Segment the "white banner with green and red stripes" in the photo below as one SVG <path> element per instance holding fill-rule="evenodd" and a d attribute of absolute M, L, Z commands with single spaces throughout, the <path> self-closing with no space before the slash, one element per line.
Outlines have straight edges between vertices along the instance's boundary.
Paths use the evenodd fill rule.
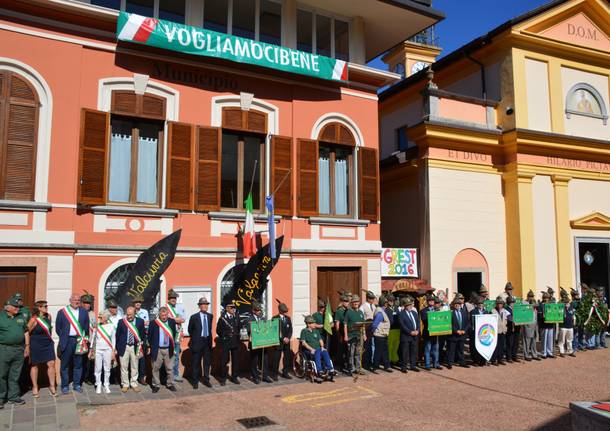
<path fill-rule="evenodd" d="M 327 80 L 346 81 L 347 77 L 348 65 L 346 61 L 336 59 L 275 45 L 195 27 L 129 13 L 120 12 L 117 24 L 117 36 L 118 40 L 138 43 L 150 46 L 189 54 L 220 58 L 298 74 L 306 75 Z"/>

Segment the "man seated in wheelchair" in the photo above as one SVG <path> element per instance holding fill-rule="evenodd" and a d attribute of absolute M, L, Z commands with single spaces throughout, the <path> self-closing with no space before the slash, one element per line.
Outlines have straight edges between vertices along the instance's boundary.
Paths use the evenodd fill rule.
<path fill-rule="evenodd" d="M 316 365 L 317 377 L 319 378 L 336 375 L 333 364 L 321 338 L 319 330 L 315 328 L 316 324 L 315 319 L 311 316 L 306 316 L 305 319 L 306 327 L 301 331 L 300 340 L 303 354 L 307 360 L 313 359 Z"/>

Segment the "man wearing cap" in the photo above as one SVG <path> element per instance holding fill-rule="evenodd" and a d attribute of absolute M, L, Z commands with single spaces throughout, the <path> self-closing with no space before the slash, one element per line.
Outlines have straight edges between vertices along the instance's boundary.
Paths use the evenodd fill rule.
<path fill-rule="evenodd" d="M 517 356 L 518 345 L 520 330 L 520 326 L 514 324 L 514 314 L 515 296 L 509 295 L 506 299 L 506 309 L 508 313 L 506 339 L 506 359 L 508 363 L 516 362 L 520 362 Z"/>
<path fill-rule="evenodd" d="M 161 366 L 164 366 L 167 378 L 166 387 L 173 392 L 177 390 L 174 385 L 173 372 L 175 352 L 174 345 L 177 331 L 175 319 L 169 318 L 169 312 L 166 306 L 159 309 L 158 317 L 149 326 L 147 347 L 147 353 L 151 358 L 153 364 L 152 377 L 152 392 L 157 393 L 160 388 L 160 378 L 159 373 Z"/>
<path fill-rule="evenodd" d="M 475 336 L 476 320 L 476 316 L 480 315 L 489 314 L 484 306 L 484 300 L 482 296 L 477 296 L 475 303 L 476 307 L 470 314 L 470 345 L 471 355 L 473 362 L 474 366 L 485 366 L 486 362 L 485 358 L 476 350 Z"/>
<path fill-rule="evenodd" d="M 523 325 L 522 334 L 524 359 L 529 362 L 533 359 L 538 361 L 540 360 L 536 345 L 536 341 L 538 337 L 538 325 L 536 319 L 531 323 Z M 534 308 L 534 312 L 537 313 L 537 303 L 535 299 L 535 293 L 530 289 L 527 295 L 527 302 Z"/>
<path fill-rule="evenodd" d="M 392 372 L 389 356 L 388 343 L 388 337 L 391 326 L 391 322 L 387 305 L 387 300 L 385 296 L 381 294 L 375 313 L 371 329 L 375 342 L 375 348 L 372 369 L 372 373 L 379 369 L 381 363 L 383 363 L 384 371 L 388 372 Z"/>
<path fill-rule="evenodd" d="M 463 306 L 463 298 L 459 293 L 452 303 L 453 309 L 451 313 L 452 315 L 452 333 L 449 339 L 449 349 L 447 361 L 448 363 L 447 368 L 451 369 L 456 358 L 461 367 L 467 368 L 470 366 L 465 363 L 464 352 L 464 347 L 466 335 L 470 329 L 470 320 L 468 314 Z"/>
<path fill-rule="evenodd" d="M 306 328 L 302 329 L 300 336 L 300 341 L 303 348 L 303 352 L 308 354 L 310 358 L 313 358 L 316 364 L 317 374 L 314 380 L 318 383 L 321 382 L 321 375 L 324 371 L 334 375 L 335 371 L 329 355 L 320 336 L 320 331 L 315 327 L 316 322 L 313 316 L 306 316 L 305 319 Z"/>
<path fill-rule="evenodd" d="M 81 296 L 81 307 L 87 311 L 90 324 L 90 328 L 89 339 L 91 340 L 96 331 L 97 323 L 97 319 L 93 308 L 94 296 L 85 291 L 86 293 Z M 95 364 L 95 357 L 91 355 L 83 359 L 83 381 L 92 386 L 95 382 L 94 370 Z"/>
<path fill-rule="evenodd" d="M 25 358 L 29 356 L 30 340 L 27 325 L 28 321 L 24 319 L 24 315 L 19 313 L 19 300 L 13 296 L 8 300 L 4 306 L 4 310 L 0 313 L 0 408 L 1 410 L 6 402 L 19 405 L 26 403 L 20 397 L 19 379 Z"/>
<path fill-rule="evenodd" d="M 31 318 L 31 312 L 29 308 L 23 304 L 23 298 L 22 293 L 18 292 L 13 295 L 17 300 L 19 305 L 19 310 L 18 314 L 22 316 L 28 323 Z"/>
<path fill-rule="evenodd" d="M 145 349 L 144 339 L 145 333 L 144 321 L 135 316 L 135 309 L 132 305 L 126 308 L 126 316 L 118 322 L 116 332 L 116 353 L 120 360 L 121 382 L 121 389 L 123 393 L 127 392 L 130 387 L 136 392 L 140 392 L 138 385 L 138 362 Z"/>
<path fill-rule="evenodd" d="M 542 300 L 538 309 L 538 322 L 540 330 L 540 338 L 542 349 L 542 353 L 541 355 L 543 359 L 550 358 L 554 359 L 554 334 L 555 324 L 545 322 L 545 304 L 549 303 L 551 297 L 549 292 L 547 291 L 542 293 Z M 550 287 L 549 290 L 553 291 Z"/>
<path fill-rule="evenodd" d="M 225 309 L 222 313 L 217 323 L 216 331 L 218 338 L 217 342 L 221 349 L 221 366 L 220 385 L 225 386 L 228 375 L 227 367 L 230 357 L 231 361 L 231 376 L 230 380 L 235 384 L 240 384 L 238 377 L 239 375 L 239 366 L 240 326 L 239 319 L 236 314 L 236 309 L 234 303 L 229 303 L 225 305 Z"/>
<path fill-rule="evenodd" d="M 503 300 L 507 303 L 507 298 L 513 296 L 513 287 L 511 282 L 509 281 L 508 281 L 505 286 L 504 292 L 499 295 L 500 296 L 501 296 Z"/>
<path fill-rule="evenodd" d="M 584 334 L 583 322 L 579 322 L 576 316 L 580 307 L 581 302 L 580 297 L 580 292 L 572 287 L 571 292 L 572 301 L 571 304 L 575 311 L 573 333 L 573 351 L 579 351 L 584 348 L 584 342 L 583 338 Z"/>
<path fill-rule="evenodd" d="M 360 303 L 360 299 L 359 295 L 354 294 L 351 298 L 350 308 L 346 311 L 343 322 L 344 340 L 348 347 L 348 375 L 358 372 L 360 374 L 365 374 L 361 369 L 361 344 L 360 346 L 361 331 L 357 324 L 361 324 L 365 321 L 364 314 L 359 308 Z M 364 342 L 366 339 L 366 334 L 364 334 Z"/>
<path fill-rule="evenodd" d="M 345 370 L 347 365 L 347 353 L 348 351 L 347 346 L 344 340 L 343 321 L 350 304 L 350 294 L 344 291 L 340 296 L 340 303 L 335 311 L 333 320 L 334 322 L 334 327 L 336 343 L 336 356 L 334 359 L 337 369 L 341 370 Z"/>
<path fill-rule="evenodd" d="M 371 325 L 366 328 L 366 340 L 364 346 L 363 367 L 371 371 L 372 367 L 374 344 Z M 372 291 L 368 290 L 365 295 L 366 301 L 361 305 L 360 309 L 364 315 L 365 321 L 372 323 L 376 307 L 375 305 L 376 295 Z"/>
<path fill-rule="evenodd" d="M 492 358 L 492 364 L 496 366 L 501 365 L 506 365 L 504 357 L 506 346 L 506 337 L 509 312 L 504 308 L 505 302 L 501 295 L 496 298 L 496 305 L 494 309 L 492 309 L 492 314 L 496 315 L 498 320 L 497 329 L 497 343 Z"/>
<path fill-rule="evenodd" d="M 599 347 L 604 348 L 608 348 L 606 343 L 606 339 L 608 331 L 608 324 L 610 322 L 606 322 L 603 326 L 601 331 L 597 334 L 596 339 L 596 348 L 597 346 L 597 342 L 599 342 Z M 605 295 L 605 287 L 601 286 L 597 286 L 597 294 L 599 301 L 603 303 L 607 303 Z"/>
<path fill-rule="evenodd" d="M 167 307 L 169 315 L 169 318 L 173 319 L 176 323 L 176 337 L 174 345 L 175 350 L 174 367 L 173 371 L 174 375 L 174 381 L 179 382 L 183 381 L 179 371 L 181 346 L 180 341 L 182 329 L 182 325 L 186 320 L 186 316 L 184 308 L 182 304 L 177 304 L 177 299 L 180 295 L 171 288 L 168 293 L 168 300 Z"/>
<path fill-rule="evenodd" d="M 564 310 L 564 320 L 559 325 L 558 348 L 559 346 L 560 357 L 564 357 L 567 354 L 574 357 L 575 356 L 572 345 L 573 337 L 573 331 L 575 319 L 575 310 L 571 303 L 566 291 L 564 295 L 562 291 L 561 300 L 565 307 Z"/>
<path fill-rule="evenodd" d="M 80 296 L 73 293 L 70 297 L 70 304 L 58 311 L 55 321 L 55 330 L 59 338 L 58 350 L 61 363 L 60 374 L 61 372 L 61 390 L 64 395 L 69 393 L 69 382 L 70 370 L 72 367 L 73 385 L 73 389 L 78 392 L 82 392 L 81 382 L 82 372 L 82 365 L 88 350 L 88 342 L 90 325 L 88 313 L 80 305 Z"/>
<path fill-rule="evenodd" d="M 427 306 L 421 310 L 421 320 L 423 324 L 424 356 L 425 364 L 425 370 L 430 371 L 432 366 L 437 369 L 441 369 L 439 361 L 439 345 L 438 336 L 430 336 L 429 330 L 428 313 L 436 311 L 435 308 L 435 296 L 431 293 L 426 296 Z"/>
<path fill-rule="evenodd" d="M 315 328 L 319 330 L 321 338 L 327 346 L 327 333 L 323 330 L 324 326 L 325 313 L 326 309 L 326 303 L 321 299 L 317 299 L 317 311 L 311 315 L 315 321 Z"/>
<path fill-rule="evenodd" d="M 479 291 L 479 296 L 483 298 L 483 302 L 484 301 L 489 299 L 489 292 L 485 285 L 483 284 L 481 284 Z"/>
<path fill-rule="evenodd" d="M 274 382 L 270 377 L 269 379 L 267 360 L 264 349 L 253 349 L 251 341 L 249 346 L 250 354 L 250 365 L 251 377 L 254 384 L 259 384 L 261 380 L 261 377 L 258 369 L 259 363 L 262 368 L 262 381 L 269 383 Z M 262 306 L 260 303 L 252 301 L 252 314 L 249 319 L 248 324 L 248 332 L 251 337 L 251 326 L 260 322 L 266 320 L 262 313 Z"/>
<path fill-rule="evenodd" d="M 286 379 L 291 379 L 289 372 L 292 366 L 292 351 L 290 347 L 290 341 L 292 336 L 293 330 L 291 319 L 288 315 L 289 308 L 285 303 L 279 302 L 278 307 L 278 314 L 272 318 L 275 319 L 279 319 L 279 345 L 274 348 L 273 354 L 272 377 L 274 381 L 278 380 L 279 367 L 280 363 L 280 356 L 283 356 L 283 367 L 281 372 L 281 376 Z"/>
<path fill-rule="evenodd" d="M 145 330 L 143 334 L 145 339 L 148 330 L 149 324 L 150 319 L 148 311 L 144 308 L 142 306 L 144 299 L 142 295 L 138 293 L 133 297 L 132 304 L 135 310 L 135 315 L 143 321 Z M 138 382 L 142 385 L 146 385 L 146 362 L 145 349 L 143 349 L 143 353 L 138 360 Z"/>
<path fill-rule="evenodd" d="M 407 296 L 401 299 L 401 303 L 404 307 L 398 317 L 401 330 L 402 361 L 401 368 L 401 373 L 407 373 L 407 361 L 409 361 L 411 371 L 420 372 L 417 368 L 417 361 L 419 337 L 421 329 L 419 315 L 413 306 L 414 302 L 412 297 Z"/>
<path fill-rule="evenodd" d="M 118 305 L 116 301 L 112 298 L 111 298 L 107 300 L 107 308 L 110 314 L 109 322 L 113 324 L 115 328 L 116 329 L 119 322 L 124 316 L 123 317 L 123 312 L 122 310 L 118 308 Z"/>
<path fill-rule="evenodd" d="M 189 345 L 192 354 L 191 371 L 192 369 L 191 382 L 194 389 L 198 389 L 198 384 L 201 377 L 201 364 L 203 359 L 203 384 L 207 387 L 211 388 L 210 375 L 212 348 L 212 335 L 213 315 L 208 312 L 209 302 L 207 298 L 201 297 L 198 302 L 199 311 L 191 316 L 188 324 L 188 332 L 190 336 Z"/>

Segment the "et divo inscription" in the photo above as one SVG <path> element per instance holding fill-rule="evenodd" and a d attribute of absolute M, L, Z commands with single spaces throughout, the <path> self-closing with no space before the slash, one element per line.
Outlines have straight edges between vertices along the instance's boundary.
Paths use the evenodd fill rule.
<path fill-rule="evenodd" d="M 458 150 L 448 150 L 448 157 L 452 159 L 473 162 L 481 162 L 486 163 L 491 161 L 490 155 L 479 153 L 473 152 L 469 152 Z"/>

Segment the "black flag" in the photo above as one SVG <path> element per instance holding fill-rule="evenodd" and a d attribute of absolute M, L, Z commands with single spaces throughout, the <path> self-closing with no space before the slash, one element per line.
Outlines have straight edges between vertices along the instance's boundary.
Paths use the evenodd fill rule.
<path fill-rule="evenodd" d="M 222 302 L 223 306 L 229 303 L 234 303 L 239 313 L 243 315 L 251 313 L 252 300 L 260 302 L 267 285 L 267 278 L 280 257 L 284 237 L 281 236 L 275 240 L 276 254 L 276 258 L 272 259 L 270 255 L 270 248 L 268 244 L 258 250 L 256 254 L 249 260 L 241 274 L 235 279 L 232 290 L 223 297 Z"/>
<path fill-rule="evenodd" d="M 124 309 L 131 304 L 132 300 L 137 294 L 141 294 L 144 298 L 143 309 L 153 305 L 160 288 L 160 277 L 173 261 L 181 234 L 181 228 L 175 232 L 167 236 L 156 243 L 148 249 L 141 253 L 126 281 L 120 286 L 115 294 L 115 299 L 120 307 Z"/>

